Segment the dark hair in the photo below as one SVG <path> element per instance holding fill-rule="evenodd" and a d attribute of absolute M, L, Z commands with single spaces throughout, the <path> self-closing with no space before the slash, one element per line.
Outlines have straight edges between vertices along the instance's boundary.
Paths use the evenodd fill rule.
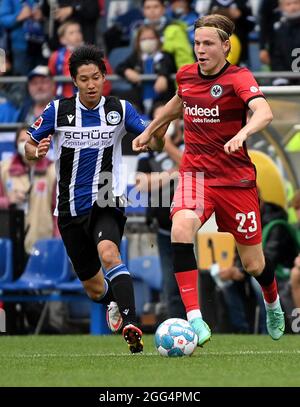
<path fill-rule="evenodd" d="M 69 60 L 69 67 L 70 73 L 72 78 L 75 79 L 77 74 L 78 68 L 83 65 L 93 64 L 97 66 L 103 75 L 107 73 L 106 66 L 103 57 L 104 57 L 102 51 L 94 45 L 84 45 L 75 49 L 71 56 Z"/>
<path fill-rule="evenodd" d="M 212 15 L 207 15 L 200 18 L 196 20 L 194 25 L 194 29 L 205 27 L 211 27 L 216 28 L 219 36 L 222 42 L 223 42 L 229 39 L 229 37 L 233 34 L 235 27 L 235 26 L 232 20 L 231 20 L 227 17 L 223 15 L 215 14 L 210 14 Z"/>

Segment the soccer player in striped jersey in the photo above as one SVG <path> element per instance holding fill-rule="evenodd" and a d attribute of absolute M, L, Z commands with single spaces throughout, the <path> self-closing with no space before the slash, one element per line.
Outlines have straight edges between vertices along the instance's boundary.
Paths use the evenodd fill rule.
<path fill-rule="evenodd" d="M 219 230 L 232 233 L 245 270 L 256 278 L 262 289 L 267 313 L 267 329 L 273 339 L 279 339 L 284 333 L 285 325 L 272 264 L 266 263 L 263 254 L 259 202 L 256 184 L 256 172 L 247 152 L 246 141 L 248 137 L 266 127 L 273 118 L 271 110 L 249 69 L 229 65 L 226 58 L 230 50 L 230 37 L 234 29 L 234 24 L 226 17 L 219 15 L 207 15 L 195 21 L 195 42 L 194 49 L 197 59 L 196 63 L 182 67 L 177 74 L 178 92 L 163 109 L 160 116 L 153 121 L 142 134 L 133 141 L 133 150 L 144 151 L 159 127 L 179 117 L 183 111 L 185 148 L 180 168 L 181 178 L 174 196 L 171 213 L 173 223 L 171 235 L 174 257 L 174 271 L 188 318 L 198 335 L 198 345 L 201 346 L 210 339 L 211 333 L 207 324 L 203 321 L 198 301 L 198 273 L 193 244 L 197 232 L 214 211 Z M 246 121 L 248 109 L 253 113 L 250 119 Z"/>
<path fill-rule="evenodd" d="M 57 183 L 57 202 L 55 213 L 58 217 L 58 226 L 68 254 L 75 270 L 89 297 L 94 301 L 108 305 L 108 323 L 113 332 L 123 328 L 123 335 L 132 353 L 137 353 L 143 350 L 142 331 L 137 327 L 133 287 L 130 274 L 120 257 L 119 248 L 126 220 L 124 213 L 124 198 L 127 185 L 126 171 L 122 165 L 122 151 L 121 146 L 122 138 L 129 132 L 139 135 L 145 128 L 143 121 L 129 102 L 112 97 L 103 97 L 102 92 L 105 79 L 106 69 L 101 52 L 95 46 L 83 46 L 76 49 L 71 56 L 69 62 L 70 73 L 78 92 L 74 97 L 51 101 L 43 113 L 28 130 L 31 139 L 26 143 L 26 157 L 34 161 L 47 155 L 52 137 L 56 162 Z M 160 140 L 152 147 L 159 147 Z"/>

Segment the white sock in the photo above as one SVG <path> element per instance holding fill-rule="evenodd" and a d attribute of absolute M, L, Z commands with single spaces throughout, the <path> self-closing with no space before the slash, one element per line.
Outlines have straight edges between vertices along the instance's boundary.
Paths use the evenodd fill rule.
<path fill-rule="evenodd" d="M 271 303 L 269 303 L 264 300 L 266 309 L 274 309 L 278 307 L 279 305 L 280 307 L 279 295 L 277 295 L 277 297 L 275 301 Z"/>
<path fill-rule="evenodd" d="M 187 312 L 187 320 L 190 321 L 193 319 L 198 318 L 202 318 L 202 315 L 200 309 L 196 309 L 198 310 L 194 310 Z"/>

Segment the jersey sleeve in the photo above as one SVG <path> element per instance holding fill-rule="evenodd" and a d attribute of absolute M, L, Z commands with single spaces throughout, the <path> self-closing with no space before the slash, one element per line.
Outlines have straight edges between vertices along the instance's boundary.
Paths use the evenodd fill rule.
<path fill-rule="evenodd" d="M 136 110 L 133 107 L 128 101 L 126 101 L 125 106 L 125 128 L 127 132 L 137 135 L 141 134 L 146 128 L 146 126 L 143 120 Z"/>
<path fill-rule="evenodd" d="M 248 105 L 251 100 L 255 98 L 261 97 L 265 97 L 263 93 L 260 91 L 259 87 L 251 72 L 247 68 L 243 68 L 235 77 L 234 83 L 233 83 L 236 94 Z"/>
<path fill-rule="evenodd" d="M 52 102 L 48 104 L 44 110 L 43 114 L 39 117 L 36 120 L 29 128 L 27 132 L 31 138 L 33 140 L 38 143 L 44 138 L 48 137 L 49 135 L 54 133 L 55 129 L 55 108 L 53 100 Z"/>

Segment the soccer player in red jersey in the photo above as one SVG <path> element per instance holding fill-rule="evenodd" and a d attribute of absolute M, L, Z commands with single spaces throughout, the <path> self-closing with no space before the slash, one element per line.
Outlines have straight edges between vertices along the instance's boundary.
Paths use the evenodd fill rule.
<path fill-rule="evenodd" d="M 178 72 L 176 78 L 178 86 L 177 94 L 168 102 L 161 113 L 133 143 L 133 151 L 146 151 L 155 131 L 164 125 L 181 116 L 183 111 L 185 148 L 180 168 L 180 180 L 171 206 L 172 226 L 171 235 L 174 259 L 174 271 L 188 319 L 198 335 L 198 345 L 201 346 L 210 339 L 211 333 L 207 324 L 203 321 L 199 305 L 198 292 L 198 273 L 193 244 L 197 232 L 214 211 L 219 230 L 232 233 L 245 270 L 258 281 L 262 289 L 267 312 L 267 329 L 273 339 L 278 339 L 283 335 L 285 326 L 272 264 L 267 264 L 263 255 L 258 193 L 256 186 L 256 172 L 247 152 L 246 139 L 267 126 L 273 118 L 271 110 L 249 69 L 230 65 L 226 59 L 230 49 L 230 37 L 234 29 L 234 23 L 222 15 L 207 15 L 195 21 L 195 42 L 194 49 L 197 59 L 196 63 L 184 66 Z M 248 109 L 253 112 L 251 118 L 246 122 Z"/>

